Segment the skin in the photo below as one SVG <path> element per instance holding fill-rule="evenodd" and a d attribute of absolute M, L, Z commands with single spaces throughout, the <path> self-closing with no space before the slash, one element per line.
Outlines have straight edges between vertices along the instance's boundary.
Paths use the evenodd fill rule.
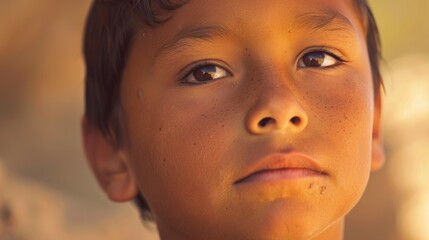
<path fill-rule="evenodd" d="M 125 69 L 121 88 L 120 111 L 123 144 L 119 148 L 83 118 L 84 143 L 88 159 L 101 186 L 113 201 L 131 201 L 140 190 L 148 202 L 153 213 L 162 239 L 325 239 L 330 240 L 341 239 L 345 216 L 359 200 L 365 190 L 371 169 L 377 169 L 383 161 L 380 134 L 380 93 L 374 93 L 364 31 L 360 18 L 351 1 L 335 0 L 274 0 L 270 1 L 248 0 L 194 0 L 173 12 L 169 21 L 156 28 L 145 27 L 137 34 Z M 259 181 L 243 184 L 237 184 L 251 166 L 270 154 L 291 152 L 305 154 L 319 165 L 324 174 L 265 182 Z M 210 59 L 206 65 L 219 66 L 211 73 L 220 78 L 200 83 L 192 76 L 202 69 L 191 70 L 193 64 Z M 310 67 L 302 63 L 311 52 L 329 52 L 322 57 L 323 67 Z M 318 18 L 317 22 L 327 22 L 324 26 L 316 27 L 310 19 Z M 202 32 L 214 26 L 223 26 L 221 31 Z M 337 12 L 341 14 L 328 21 L 329 16 Z"/>

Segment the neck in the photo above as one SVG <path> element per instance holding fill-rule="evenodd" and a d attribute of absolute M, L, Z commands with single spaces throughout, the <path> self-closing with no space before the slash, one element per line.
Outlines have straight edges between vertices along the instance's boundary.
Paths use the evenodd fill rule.
<path fill-rule="evenodd" d="M 334 223 L 324 230 L 319 234 L 313 238 L 309 239 L 310 240 L 343 240 L 344 230 L 344 218 L 341 218 L 341 219 Z M 172 232 L 162 231 L 162 227 L 158 226 L 158 230 L 160 235 L 160 239 L 163 240 L 170 240 L 190 239 L 188 235 L 188 237 L 183 237 L 183 235 L 179 234 L 172 234 Z"/>

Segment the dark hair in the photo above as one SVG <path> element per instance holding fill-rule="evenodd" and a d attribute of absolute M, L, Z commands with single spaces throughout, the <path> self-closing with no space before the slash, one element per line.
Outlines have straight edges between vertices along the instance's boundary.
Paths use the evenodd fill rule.
<path fill-rule="evenodd" d="M 84 54 L 86 66 L 85 87 L 85 115 L 90 124 L 98 128 L 105 136 L 114 140 L 115 144 L 120 145 L 120 134 L 117 117 L 115 112 L 119 103 L 119 91 L 124 68 L 133 39 L 136 33 L 143 24 L 153 27 L 169 20 L 168 18 L 162 17 L 157 9 L 164 12 L 174 10 L 185 4 L 188 0 L 177 1 L 171 0 L 94 0 L 87 19 L 84 37 Z M 382 84 L 379 66 L 381 55 L 379 33 L 372 13 L 366 0 L 354 0 L 355 5 L 359 11 L 366 30 L 366 39 L 374 86 L 374 90 L 378 91 Z M 140 193 L 134 200 L 140 210 L 141 215 L 144 220 L 154 220 L 147 202 Z"/>

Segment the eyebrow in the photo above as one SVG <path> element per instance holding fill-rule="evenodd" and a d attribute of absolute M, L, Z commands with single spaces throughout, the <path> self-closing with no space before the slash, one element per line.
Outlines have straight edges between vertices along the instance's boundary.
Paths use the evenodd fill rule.
<path fill-rule="evenodd" d="M 295 22 L 298 28 L 308 29 L 313 32 L 326 30 L 329 31 L 341 32 L 353 35 L 355 35 L 355 30 L 353 25 L 349 19 L 338 11 L 330 8 L 322 9 L 314 12 L 307 12 L 296 16 Z"/>
<path fill-rule="evenodd" d="M 229 28 L 223 25 L 203 25 L 199 24 L 182 30 L 177 34 L 170 40 L 159 48 L 156 53 L 155 57 L 162 55 L 167 55 L 179 53 L 185 51 L 187 48 L 192 46 L 196 41 L 205 42 L 203 41 L 209 42 L 218 37 L 225 37 L 233 34 L 233 31 Z"/>

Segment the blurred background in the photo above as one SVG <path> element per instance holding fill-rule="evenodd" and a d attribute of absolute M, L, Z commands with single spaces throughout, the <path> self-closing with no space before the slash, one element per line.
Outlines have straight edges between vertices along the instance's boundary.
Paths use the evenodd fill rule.
<path fill-rule="evenodd" d="M 136 210 L 132 204 L 111 204 L 98 187 L 84 159 L 81 146 L 79 125 L 83 107 L 83 82 L 84 70 L 81 52 L 82 31 L 90 0 L 65 1 L 47 0 L 0 0 L 0 239 L 44 240 L 59 239 L 158 239 L 153 225 L 143 227 Z M 370 0 L 381 32 L 384 58 L 383 70 L 386 89 L 384 112 L 384 134 L 387 162 L 382 170 L 373 174 L 364 197 L 348 217 L 346 227 L 346 240 L 381 240 L 429 240 L 429 109 L 429 26 L 426 15 L 429 9 L 429 0 Z"/>

